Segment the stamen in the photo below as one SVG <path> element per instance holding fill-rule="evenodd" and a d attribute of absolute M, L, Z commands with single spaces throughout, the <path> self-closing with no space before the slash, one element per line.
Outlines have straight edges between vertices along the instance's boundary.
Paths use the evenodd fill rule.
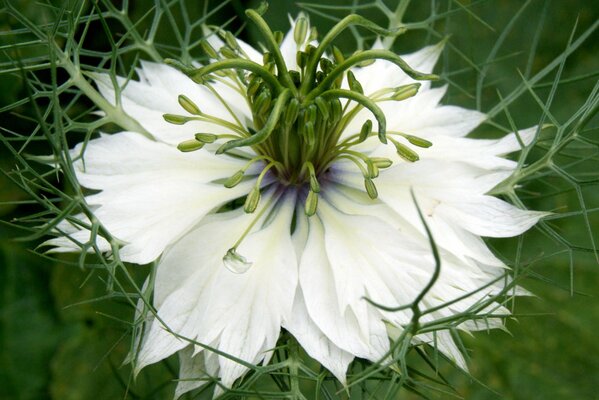
<path fill-rule="evenodd" d="M 342 89 L 332 89 L 323 93 L 321 97 L 327 97 L 346 98 L 355 101 L 371 111 L 377 120 L 378 124 L 378 135 L 379 139 L 383 144 L 387 143 L 385 132 L 386 128 L 386 121 L 383 111 L 370 99 L 362 94 Z"/>
<path fill-rule="evenodd" d="M 279 96 L 276 101 L 275 105 L 272 110 L 264 127 L 253 135 L 249 137 L 228 142 L 222 145 L 216 152 L 216 154 L 220 154 L 237 147 L 256 145 L 266 140 L 270 134 L 274 130 L 285 105 L 290 97 L 291 93 L 288 89 L 285 89 Z"/>
<path fill-rule="evenodd" d="M 312 216 L 316 213 L 317 209 L 318 201 L 318 193 L 311 190 L 309 190 L 307 197 L 305 201 L 305 213 L 308 217 Z"/>
<path fill-rule="evenodd" d="M 415 162 L 419 160 L 419 158 L 418 154 L 408 147 L 391 138 L 388 139 L 395 145 L 397 153 L 400 157 L 409 162 Z"/>

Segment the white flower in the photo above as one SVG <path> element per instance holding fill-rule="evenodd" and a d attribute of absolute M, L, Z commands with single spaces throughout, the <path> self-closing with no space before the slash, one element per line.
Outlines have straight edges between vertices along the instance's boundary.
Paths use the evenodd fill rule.
<path fill-rule="evenodd" d="M 176 396 L 203 385 L 202 376 L 217 376 L 224 387 L 229 387 L 248 370 L 244 365 L 189 342 L 195 341 L 252 364 L 268 363 L 282 328 L 294 335 L 305 350 L 343 382 L 349 364 L 355 356 L 376 362 L 384 359 L 394 338 L 411 322 L 413 310 L 387 311 L 364 300 L 391 307 L 411 304 L 429 283 L 436 267 L 428 236 L 411 193 L 421 209 L 441 256 L 440 275 L 419 304 L 423 310 L 461 299 L 422 317 L 422 323 L 454 315 L 503 290 L 505 266 L 487 247 L 481 237 L 512 237 L 530 229 L 544 214 L 515 207 L 486 193 L 511 174 L 517 164 L 502 157 L 521 148 L 514 133 L 497 140 L 470 139 L 465 136 L 486 119 L 483 113 L 440 103 L 447 86 L 432 88 L 428 80 L 443 46 L 430 46 L 402 58 L 412 70 L 378 44 L 360 60 L 377 59 L 368 66 L 358 67 L 355 56 L 344 62 L 338 54 L 321 60 L 316 82 L 310 80 L 309 59 L 322 49 L 309 37 L 307 21 L 301 17 L 279 46 L 286 68 L 303 72 L 284 74 L 272 44 L 266 57 L 246 44 L 225 34 L 225 58 L 204 68 L 180 70 L 167 65 L 142 62 L 138 81 L 119 78 L 120 98 L 108 76 L 99 76 L 96 82 L 103 96 L 121 107 L 148 132 L 123 132 L 99 137 L 72 150 L 80 185 L 98 192 L 85 197 L 100 222 L 121 242 L 120 259 L 140 264 L 158 261 L 152 300 L 159 317 L 149 321 L 137 357 L 137 370 L 178 353 L 182 364 Z M 433 344 L 463 368 L 465 362 L 447 331 L 417 335 L 412 342 Z M 74 251 L 90 239 L 90 231 L 63 224 L 68 236 L 47 241 L 57 251 Z M 458 326 L 465 331 L 501 326 L 499 318 L 480 323 L 466 322 Z M 508 314 L 507 310 L 495 303 L 480 311 Z M 529 143 L 537 128 L 518 132 L 524 143 Z M 219 49 L 224 43 L 214 35 L 208 41 Z M 102 251 L 111 250 L 107 242 L 98 238 L 97 244 Z M 275 68 L 280 73 L 269 81 Z M 466 295 L 486 285 L 485 290 Z"/>

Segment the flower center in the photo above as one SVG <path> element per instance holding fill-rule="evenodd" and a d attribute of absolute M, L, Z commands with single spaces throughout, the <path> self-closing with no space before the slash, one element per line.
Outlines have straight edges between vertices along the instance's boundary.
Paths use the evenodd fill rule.
<path fill-rule="evenodd" d="M 420 86 L 419 82 L 383 89 L 367 95 L 351 69 L 381 59 L 394 63 L 412 78 L 419 80 L 437 79 L 434 75 L 420 73 L 414 70 L 400 57 L 388 50 L 369 50 L 357 52 L 347 58 L 331 43 L 343 30 L 352 25 L 362 26 L 378 34 L 397 35 L 404 30 L 388 31 L 357 15 L 351 15 L 339 22 L 316 46 L 317 32 L 313 29 L 309 31 L 307 18 L 299 17 L 294 28 L 294 38 L 298 48 L 296 56 L 297 70 L 289 69 L 280 51 L 283 33 L 271 31 L 258 12 L 249 9 L 246 16 L 257 25 L 268 47 L 261 64 L 251 60 L 243 50 L 231 32 L 217 30 L 224 44 L 218 52 L 205 40 L 202 44 L 203 49 L 215 62 L 200 68 L 190 68 L 172 60 L 167 61 L 187 74 L 194 82 L 206 86 L 227 108 L 237 123 L 231 122 L 203 113 L 193 101 L 183 95 L 179 96 L 179 103 L 191 116 L 165 114 L 165 120 L 174 124 L 182 124 L 194 120 L 207 121 L 227 128 L 232 134 L 197 133 L 193 139 L 180 143 L 178 147 L 181 151 L 194 151 L 221 139 L 228 139 L 216 150 L 216 154 L 226 153 L 247 158 L 247 164 L 223 184 L 230 189 L 243 180 L 245 173 L 250 166 L 259 161 L 263 167 L 245 201 L 244 210 L 249 213 L 254 212 L 259 204 L 262 181 L 269 171 L 282 185 L 304 185 L 309 188 L 304 210 L 309 217 L 316 212 L 321 177 L 335 161 L 343 159 L 351 161 L 364 176 L 364 189 L 373 200 L 378 196 L 374 180 L 379 174 L 379 170 L 393 165 L 389 158 L 372 157 L 355 150 L 356 146 L 373 136 L 385 144 L 392 142 L 401 158 L 410 162 L 418 161 L 418 154 L 396 139 L 400 137 L 419 147 L 429 147 L 431 143 L 413 135 L 387 130 L 385 115 L 377 103 L 388 101 L 399 101 L 415 96 Z M 252 113 L 252 126 L 243 126 L 212 85 L 217 81 L 231 86 L 245 97 Z M 358 132 L 348 132 L 348 126 L 362 109 L 368 109 L 376 123 L 376 132 L 371 119 L 365 121 Z M 250 147 L 255 155 L 249 156 L 240 149 Z M 332 46 L 332 58 L 327 58 L 324 51 Z"/>

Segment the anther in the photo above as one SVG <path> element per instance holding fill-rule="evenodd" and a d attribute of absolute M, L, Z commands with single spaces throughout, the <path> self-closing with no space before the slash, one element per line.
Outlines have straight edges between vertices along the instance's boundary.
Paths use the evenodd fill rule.
<path fill-rule="evenodd" d="M 192 140 L 187 140 L 182 142 L 177 145 L 177 149 L 180 151 L 185 152 L 190 152 L 198 150 L 202 148 L 204 148 L 203 147 L 205 143 L 197 141 L 198 140 L 190 139 Z"/>
<path fill-rule="evenodd" d="M 178 97 L 178 101 L 182 108 L 186 111 L 193 115 L 201 115 L 201 112 L 198 106 L 191 100 L 186 96 L 184 95 L 179 95 Z"/>
<path fill-rule="evenodd" d="M 372 179 L 368 178 L 365 178 L 364 181 L 365 188 L 368 195 L 371 199 L 376 199 L 378 196 L 378 192 L 374 183 Z"/>
<path fill-rule="evenodd" d="M 247 213 L 253 213 L 256 209 L 260 201 L 261 197 L 260 187 L 256 185 L 251 189 L 246 198 L 244 205 L 244 211 Z"/>
<path fill-rule="evenodd" d="M 239 170 L 225 181 L 224 186 L 227 188 L 232 188 L 236 186 L 240 183 L 244 176 L 244 172 L 243 170 Z"/>
<path fill-rule="evenodd" d="M 306 36 L 308 32 L 308 22 L 306 18 L 302 16 L 303 17 L 299 17 L 296 21 L 296 24 L 294 30 L 294 40 L 298 47 L 299 46 L 301 45 L 305 42 Z"/>
<path fill-rule="evenodd" d="M 305 213 L 308 217 L 312 216 L 316 213 L 317 209 L 318 201 L 318 194 L 310 189 L 306 198 L 305 205 Z"/>

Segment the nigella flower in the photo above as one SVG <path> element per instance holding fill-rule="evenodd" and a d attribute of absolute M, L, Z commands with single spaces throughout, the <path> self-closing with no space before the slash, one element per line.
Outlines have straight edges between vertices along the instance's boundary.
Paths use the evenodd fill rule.
<path fill-rule="evenodd" d="M 432 71 L 443 45 L 430 46 L 402 58 L 379 45 L 346 58 L 331 43 L 343 29 L 354 23 L 381 35 L 390 33 L 355 15 L 345 18 L 319 42 L 305 17 L 299 17 L 288 34 L 272 33 L 257 12 L 246 13 L 262 32 L 266 51 L 261 53 L 226 32 L 217 31 L 202 46 L 213 61 L 203 66 L 142 62 L 137 81 L 98 75 L 95 80 L 104 98 L 120 105 L 138 124 L 137 130 L 102 136 L 72 150 L 80 185 L 96 192 L 85 197 L 97 220 L 121 243 L 119 258 L 138 265 L 157 261 L 152 300 L 157 316 L 150 319 L 135 355 L 137 370 L 178 353 L 181 365 L 177 396 L 202 385 L 204 376 L 218 376 L 222 387 L 230 387 L 248 368 L 223 354 L 254 364 L 268 363 L 283 327 L 292 334 L 309 354 L 344 382 L 349 363 L 356 357 L 383 363 L 392 343 L 414 319 L 411 307 L 387 308 L 410 304 L 419 297 L 421 309 L 437 309 L 420 317 L 425 322 L 461 313 L 504 289 L 505 265 L 489 250 L 481 237 L 509 237 L 522 234 L 544 214 L 520 209 L 486 193 L 513 173 L 516 163 L 502 157 L 531 141 L 535 128 L 493 140 L 470 139 L 465 136 L 486 119 L 483 113 L 440 103 L 447 87 L 431 87 Z M 61 230 L 69 235 L 47 241 L 57 251 L 72 251 L 93 239 L 101 251 L 111 251 L 109 243 L 80 227 L 63 224 Z M 448 332 L 418 333 L 411 343 L 432 345 L 462 367 L 465 362 Z M 466 321 L 457 327 L 466 331 L 499 327 L 501 320 Z M 502 305 L 492 302 L 478 312 L 509 313 Z M 427 228 L 438 249 L 440 265 L 435 260 Z M 221 351 L 221 355 L 206 349 L 200 343 Z"/>

